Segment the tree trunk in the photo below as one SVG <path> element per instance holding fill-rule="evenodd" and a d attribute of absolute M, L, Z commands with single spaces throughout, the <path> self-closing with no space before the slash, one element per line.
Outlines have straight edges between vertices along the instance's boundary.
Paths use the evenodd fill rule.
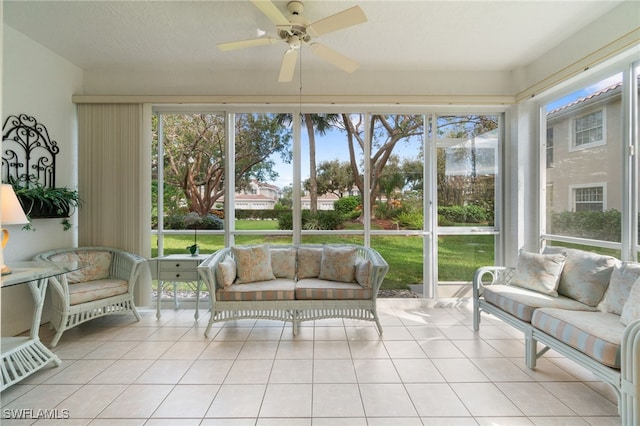
<path fill-rule="evenodd" d="M 304 120 L 307 128 L 309 143 L 310 174 L 309 180 L 310 186 L 310 210 L 311 214 L 315 214 L 317 211 L 317 181 L 316 158 L 316 149 L 314 127 L 312 118 L 310 114 L 306 114 Z"/>

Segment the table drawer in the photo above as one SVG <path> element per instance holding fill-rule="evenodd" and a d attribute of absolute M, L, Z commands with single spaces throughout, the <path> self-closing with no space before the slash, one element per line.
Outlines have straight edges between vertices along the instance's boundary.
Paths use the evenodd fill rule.
<path fill-rule="evenodd" d="M 159 262 L 159 268 L 161 274 L 163 270 L 164 271 L 197 270 L 200 262 L 197 260 L 164 260 Z"/>
<path fill-rule="evenodd" d="M 158 280 L 165 281 L 196 281 L 199 279 L 197 270 L 186 270 L 188 269 L 180 270 L 163 270 L 161 269 L 158 276 Z"/>

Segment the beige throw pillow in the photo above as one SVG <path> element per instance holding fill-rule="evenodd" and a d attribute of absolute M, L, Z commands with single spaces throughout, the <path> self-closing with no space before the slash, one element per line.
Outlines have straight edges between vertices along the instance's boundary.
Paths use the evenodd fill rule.
<path fill-rule="evenodd" d="M 554 254 L 538 254 L 521 251 L 512 284 L 516 286 L 528 289 L 552 296 L 557 298 L 558 294 L 557 290 L 560 278 L 566 258 L 566 254 L 562 253 Z"/>
<path fill-rule="evenodd" d="M 635 321 L 640 319 L 640 278 L 638 278 L 633 285 L 628 298 L 623 308 L 621 317 L 620 322 L 625 325 L 628 325 Z"/>
<path fill-rule="evenodd" d="M 318 278 L 325 280 L 343 282 L 355 282 L 355 265 L 357 254 L 357 249 L 353 247 L 337 247 L 325 246 L 323 248 L 320 271 Z"/>
<path fill-rule="evenodd" d="M 297 273 L 297 280 L 308 278 L 317 278 L 320 272 L 320 267 L 323 251 L 321 248 L 300 247 L 298 250 Z"/>
<path fill-rule="evenodd" d="M 266 281 L 275 279 L 272 268 L 270 252 L 268 244 L 254 246 L 236 246 L 232 247 L 237 267 L 237 283 L 249 283 L 259 281 Z"/>
<path fill-rule="evenodd" d="M 216 265 L 216 279 L 219 287 L 226 288 L 233 284 L 236 278 L 236 263 L 231 256 L 227 256 L 224 260 Z"/>

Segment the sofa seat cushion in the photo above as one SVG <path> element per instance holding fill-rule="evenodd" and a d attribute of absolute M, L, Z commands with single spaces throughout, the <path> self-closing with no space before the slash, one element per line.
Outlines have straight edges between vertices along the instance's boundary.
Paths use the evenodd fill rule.
<path fill-rule="evenodd" d="M 76 305 L 103 299 L 127 293 L 128 289 L 128 282 L 124 280 L 114 279 L 100 279 L 98 280 L 83 282 L 69 285 L 70 305 Z"/>
<path fill-rule="evenodd" d="M 611 313 L 599 312 L 572 311 L 551 308 L 542 308 L 534 312 L 531 323 L 536 328 L 589 356 L 599 362 L 610 367 L 620 369 L 621 341 L 625 327 L 619 320 L 619 316 Z"/>
<path fill-rule="evenodd" d="M 263 301 L 286 300 L 293 300 L 295 297 L 295 281 L 287 279 L 273 279 L 275 280 L 261 281 L 250 283 L 237 283 L 225 288 L 219 288 L 216 292 L 216 299 L 220 301 Z"/>
<path fill-rule="evenodd" d="M 597 309 L 584 304 L 564 296 L 555 297 L 515 286 L 505 285 L 491 285 L 485 287 L 483 294 L 485 301 L 500 308 L 510 314 L 525 322 L 531 322 L 532 315 L 537 308 L 548 307 L 573 310 L 597 311 Z"/>
<path fill-rule="evenodd" d="M 372 289 L 363 287 L 356 283 L 349 283 L 309 278 L 300 280 L 296 284 L 295 289 L 296 299 L 307 300 L 359 300 L 370 299 L 372 296 Z"/>

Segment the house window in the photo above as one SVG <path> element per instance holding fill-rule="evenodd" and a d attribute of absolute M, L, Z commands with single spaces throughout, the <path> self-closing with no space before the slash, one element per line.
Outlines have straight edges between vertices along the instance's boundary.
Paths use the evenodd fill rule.
<path fill-rule="evenodd" d="M 591 187 L 574 188 L 574 205 L 575 211 L 604 211 L 604 188 L 601 186 L 595 186 Z"/>
<path fill-rule="evenodd" d="M 574 147 L 580 147 L 593 144 L 601 143 L 603 142 L 604 128 L 603 111 L 601 110 L 579 117 L 575 118 L 574 125 L 575 123 Z"/>

